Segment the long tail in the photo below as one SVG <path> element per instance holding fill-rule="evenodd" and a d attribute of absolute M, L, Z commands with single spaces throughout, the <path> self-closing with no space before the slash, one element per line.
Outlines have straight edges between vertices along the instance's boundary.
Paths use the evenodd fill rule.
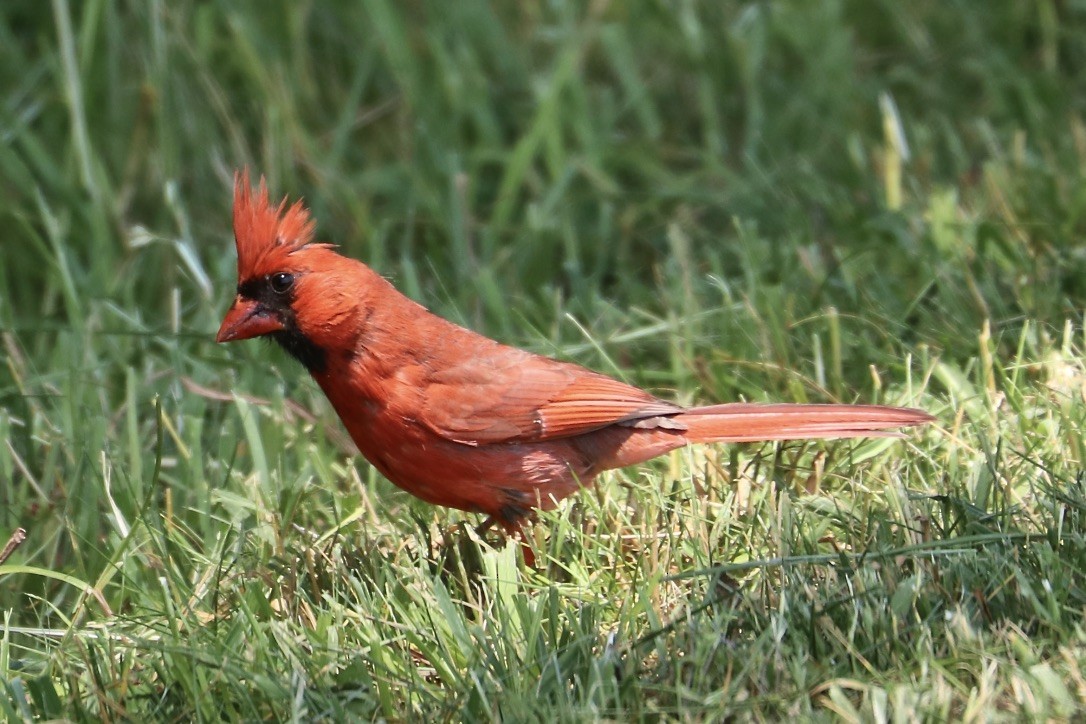
<path fill-rule="evenodd" d="M 674 418 L 687 426 L 684 436 L 691 442 L 746 442 L 814 438 L 871 437 L 902 436 L 895 429 L 928 423 L 936 419 L 927 413 L 917 409 L 870 405 L 826 404 L 773 404 L 729 403 L 690 409 Z"/>

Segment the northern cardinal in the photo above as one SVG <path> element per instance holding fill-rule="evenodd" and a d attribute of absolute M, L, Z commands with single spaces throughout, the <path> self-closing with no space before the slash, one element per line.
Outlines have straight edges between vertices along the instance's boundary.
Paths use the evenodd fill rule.
<path fill-rule="evenodd" d="M 625 383 L 579 366 L 508 347 L 432 314 L 363 263 L 337 254 L 332 244 L 314 242 L 314 226 L 303 203 L 271 205 L 263 178 L 254 196 L 247 171 L 235 175 L 233 222 L 238 258 L 238 292 L 217 333 L 217 343 L 268 336 L 305 366 L 325 393 L 365 458 L 397 486 L 430 503 L 483 513 L 512 532 L 534 508 L 550 508 L 604 471 L 640 463 L 687 444 L 892 435 L 891 429 L 928 423 L 933 417 L 916 409 L 844 404 L 722 404 L 685 409 Z"/>

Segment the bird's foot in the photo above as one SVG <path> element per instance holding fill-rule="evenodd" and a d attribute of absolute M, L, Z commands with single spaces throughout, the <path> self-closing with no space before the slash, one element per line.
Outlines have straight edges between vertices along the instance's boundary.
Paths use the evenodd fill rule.
<path fill-rule="evenodd" d="M 519 537 L 522 555 L 525 565 L 531 568 L 535 567 L 536 558 L 534 550 L 531 545 L 527 529 L 535 518 L 533 509 L 507 504 L 501 509 L 497 515 L 490 515 L 474 530 L 480 538 L 486 539 L 486 535 L 497 523 L 503 530 L 505 535 L 497 543 L 503 544 L 511 538 Z"/>

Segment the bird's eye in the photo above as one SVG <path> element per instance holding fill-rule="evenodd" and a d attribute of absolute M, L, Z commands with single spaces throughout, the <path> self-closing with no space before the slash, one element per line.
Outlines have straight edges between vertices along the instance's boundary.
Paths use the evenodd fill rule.
<path fill-rule="evenodd" d="M 292 288 L 294 281 L 293 275 L 285 272 L 278 272 L 270 276 L 270 285 L 273 292 L 280 294 L 284 294 Z"/>

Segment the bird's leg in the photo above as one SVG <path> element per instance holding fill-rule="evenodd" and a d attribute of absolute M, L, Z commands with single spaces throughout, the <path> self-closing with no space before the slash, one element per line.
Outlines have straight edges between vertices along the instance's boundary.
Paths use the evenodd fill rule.
<path fill-rule="evenodd" d="M 475 532 L 481 539 L 498 521 L 497 517 L 493 515 L 489 516 L 475 528 Z"/>
<path fill-rule="evenodd" d="M 518 496 L 518 502 L 507 502 L 494 514 L 489 516 L 474 530 L 481 539 L 496 524 L 501 526 L 508 538 L 519 537 L 522 552 L 525 564 L 529 567 L 535 567 L 535 554 L 531 546 L 524 526 L 534 518 L 534 512 L 532 508 L 521 503 Z"/>
<path fill-rule="evenodd" d="M 519 520 L 513 527 L 506 528 L 507 533 L 511 536 L 519 537 L 521 551 L 525 565 L 530 568 L 535 568 L 536 562 L 535 552 L 532 546 L 527 532 L 523 524 L 527 522 L 527 518 Z"/>
<path fill-rule="evenodd" d="M 535 568 L 536 559 L 527 530 L 528 526 L 534 521 L 534 511 L 530 508 L 508 505 L 503 508 L 503 515 L 502 526 L 509 537 L 519 537 L 522 555 L 525 565 L 530 568 Z"/>

